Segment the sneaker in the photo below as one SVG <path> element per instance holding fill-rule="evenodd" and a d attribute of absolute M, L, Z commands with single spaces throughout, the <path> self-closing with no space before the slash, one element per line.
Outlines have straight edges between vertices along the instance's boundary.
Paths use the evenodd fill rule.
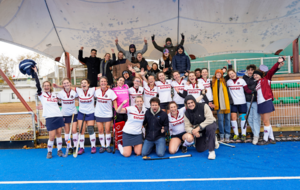
<path fill-rule="evenodd" d="M 257 145 L 259 138 L 260 137 L 255 137 L 254 135 L 252 143 L 253 145 Z"/>
<path fill-rule="evenodd" d="M 187 153 L 187 147 L 186 146 L 182 146 L 182 153 Z"/>
<path fill-rule="evenodd" d="M 275 138 L 274 140 L 273 140 L 269 138 L 269 142 L 272 144 L 276 144 Z"/>
<path fill-rule="evenodd" d="M 73 149 L 71 148 L 69 148 L 69 150 L 68 154 L 71 155 L 73 154 Z M 76 149 L 75 150 L 76 152 Z"/>
<path fill-rule="evenodd" d="M 96 152 L 96 147 L 92 147 L 91 150 L 91 154 L 97 153 Z"/>
<path fill-rule="evenodd" d="M 241 140 L 242 142 L 246 142 L 246 135 L 242 135 Z"/>
<path fill-rule="evenodd" d="M 63 154 L 62 150 L 58 150 L 57 154 L 60 158 L 61 156 L 62 158 Z"/>
<path fill-rule="evenodd" d="M 78 152 L 78 155 L 81 155 L 85 152 L 83 148 L 80 148 Z"/>
<path fill-rule="evenodd" d="M 230 139 L 229 138 L 225 138 L 225 143 L 229 143 L 230 141 Z"/>
<path fill-rule="evenodd" d="M 100 148 L 99 153 L 104 153 L 105 152 L 105 148 L 101 147 Z"/>
<path fill-rule="evenodd" d="M 234 135 L 233 140 L 234 141 L 240 140 L 239 136 L 238 135 Z"/>
<path fill-rule="evenodd" d="M 210 160 L 214 160 L 216 157 L 215 151 L 209 151 L 209 154 L 208 159 Z"/>
<path fill-rule="evenodd" d="M 257 145 L 267 145 L 271 143 L 268 141 L 263 140 L 263 141 L 258 142 Z"/>
<path fill-rule="evenodd" d="M 112 153 L 112 149 L 109 147 L 107 147 L 106 150 L 108 153 Z"/>
<path fill-rule="evenodd" d="M 48 152 L 47 155 L 48 156 L 45 158 L 50 159 L 52 158 L 52 152 Z"/>

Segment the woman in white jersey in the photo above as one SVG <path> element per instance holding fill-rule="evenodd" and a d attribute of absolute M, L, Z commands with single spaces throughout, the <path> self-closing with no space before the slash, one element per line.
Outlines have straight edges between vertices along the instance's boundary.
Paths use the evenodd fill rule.
<path fill-rule="evenodd" d="M 215 105 L 213 103 L 213 99 L 212 90 L 211 86 L 212 80 L 208 78 L 208 70 L 207 68 L 203 68 L 201 72 L 201 76 L 202 76 L 199 80 L 198 78 L 198 83 L 203 86 L 206 91 L 206 96 L 209 102 L 206 102 L 209 106 L 211 109 L 212 110 L 214 110 Z M 204 102 L 204 100 L 201 101 Z"/>
<path fill-rule="evenodd" d="M 246 99 L 244 92 L 244 91 L 251 94 L 252 92 L 247 86 L 247 84 L 244 79 L 238 78 L 235 71 L 229 68 L 228 73 L 228 74 L 230 78 L 227 82 L 227 86 L 228 88 L 233 101 L 233 104 L 231 104 L 231 123 L 235 136 L 234 134 L 233 140 L 235 141 L 240 139 L 239 137 L 237 119 L 238 119 L 237 114 L 238 112 L 240 115 L 241 119 L 241 123 L 242 135 L 241 139 L 244 143 L 246 140 L 246 128 L 244 128 L 245 120 L 245 116 L 247 112 L 247 108 Z"/>
<path fill-rule="evenodd" d="M 166 77 L 164 73 L 162 72 L 158 72 L 156 76 L 156 80 L 155 84 L 157 87 L 158 94 L 159 96 L 160 104 L 160 108 L 161 108 L 163 112 L 164 110 L 166 113 L 167 107 L 170 101 L 172 101 L 171 92 L 171 84 L 172 80 L 166 80 Z"/>
<path fill-rule="evenodd" d="M 185 85 L 186 85 L 187 81 L 182 77 L 180 77 L 180 75 L 179 71 L 173 71 L 173 79 L 174 79 L 171 84 L 172 88 L 173 86 L 174 92 L 173 101 L 177 104 L 178 108 L 179 109 L 183 107 L 184 107 L 184 98 L 179 95 L 178 95 L 177 91 L 181 93 L 183 93 Z"/>
<path fill-rule="evenodd" d="M 124 102 L 118 107 L 117 112 L 120 113 L 125 113 L 128 115 L 128 119 L 122 131 L 123 131 L 122 137 L 123 139 L 123 147 L 118 141 L 118 147 L 120 152 L 123 156 L 127 157 L 131 156 L 132 150 L 132 146 L 134 147 L 134 151 L 136 155 L 141 155 L 142 149 L 142 145 L 143 141 L 142 136 L 142 129 L 144 118 L 146 112 L 146 108 L 143 105 L 144 102 L 142 96 L 137 96 L 135 99 L 135 106 L 131 106 L 124 108 L 122 108 L 125 103 L 126 105 L 127 101 L 128 100 L 124 100 Z"/>
<path fill-rule="evenodd" d="M 141 85 L 140 87 L 142 80 L 138 77 L 134 77 L 133 80 L 133 84 L 134 84 L 132 88 L 131 86 L 128 90 L 130 98 L 130 106 L 135 106 L 135 98 L 138 96 L 142 96 L 144 91 L 144 89 Z"/>
<path fill-rule="evenodd" d="M 64 128 L 65 136 L 64 134 L 65 140 L 65 142 L 68 146 L 67 142 L 69 138 L 69 134 L 70 130 L 72 130 L 73 136 L 74 148 L 75 146 L 76 148 L 78 136 L 77 138 L 75 137 L 74 139 L 74 134 L 76 137 L 77 133 L 77 110 L 75 104 L 75 100 L 78 96 L 76 92 L 75 91 L 71 89 L 71 84 L 69 79 L 65 78 L 62 82 L 63 88 L 57 95 L 61 102 L 61 106 L 62 106 L 61 110 L 63 117 L 65 125 Z M 72 144 L 70 144 L 68 148 L 69 148 L 69 154 L 73 154 Z M 72 115 L 74 114 L 73 122 L 73 126 L 69 126 L 72 121 Z"/>
<path fill-rule="evenodd" d="M 37 73 L 37 68 L 35 67 L 33 68 L 34 72 L 34 77 L 36 81 L 36 84 L 38 97 L 41 102 L 43 106 L 43 116 L 46 120 L 46 126 L 48 133 L 49 131 L 48 149 L 47 158 L 50 159 L 52 158 L 52 151 L 55 137 L 56 135 L 57 149 L 57 153 L 59 157 L 63 156 L 63 153 L 61 149 L 62 147 L 62 139 L 61 134 L 62 128 L 64 125 L 63 117 L 61 112 L 58 106 L 57 96 L 54 94 L 52 94 L 52 86 L 50 82 L 48 81 L 43 82 L 43 91 L 42 91 Z"/>
<path fill-rule="evenodd" d="M 107 85 L 108 85 L 108 79 L 105 77 L 101 77 L 100 80 L 100 88 L 97 89 L 94 94 L 97 99 L 96 107 L 95 109 L 95 113 L 96 123 L 98 128 L 99 134 L 99 140 L 102 147 L 100 148 L 99 152 L 102 153 L 106 150 L 109 153 L 113 152 L 112 151 L 110 147 L 111 139 L 110 126 L 111 128 L 111 122 L 113 118 L 113 112 L 112 108 L 113 106 L 116 110 L 117 108 L 117 103 L 116 101 L 117 97 L 113 90 L 109 89 Z M 105 132 L 106 134 L 104 138 L 104 125 L 105 127 Z"/>
<path fill-rule="evenodd" d="M 155 84 L 155 77 L 152 75 L 148 76 L 148 81 L 145 77 L 145 73 L 142 68 L 142 70 L 141 73 L 140 73 L 143 79 L 144 97 L 143 95 L 144 101 L 144 107 L 145 105 L 146 109 L 150 109 L 150 102 L 151 98 L 156 97 L 157 97 L 157 88 Z"/>
<path fill-rule="evenodd" d="M 275 110 L 273 103 L 273 95 L 271 87 L 271 80 L 273 75 L 284 65 L 285 57 L 279 57 L 277 63 L 268 71 L 266 75 L 263 71 L 257 70 L 253 72 L 254 79 L 258 81 L 256 86 L 257 96 L 258 112 L 261 116 L 261 118 L 264 124 L 264 134 L 263 141 L 259 142 L 258 141 L 258 145 L 266 145 L 270 143 L 274 144 L 276 143 L 273 132 L 270 122 L 271 113 Z"/>

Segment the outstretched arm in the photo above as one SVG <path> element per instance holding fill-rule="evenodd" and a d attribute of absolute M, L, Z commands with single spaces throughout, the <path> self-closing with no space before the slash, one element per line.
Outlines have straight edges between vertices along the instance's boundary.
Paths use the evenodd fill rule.
<path fill-rule="evenodd" d="M 147 51 L 148 46 L 146 38 L 144 38 L 144 42 L 145 42 L 143 49 L 136 52 L 139 52 L 143 54 Z"/>
<path fill-rule="evenodd" d="M 34 75 L 33 73 L 36 82 L 37 92 L 38 95 L 40 96 L 42 93 L 42 89 L 41 88 L 39 79 L 37 73 L 37 68 L 35 67 L 31 68 L 34 70 Z"/>
<path fill-rule="evenodd" d="M 152 41 L 152 42 L 155 48 L 159 51 L 163 52 L 164 47 L 158 46 L 154 39 L 155 37 L 155 35 L 153 35 L 152 37 L 151 35 Z"/>
<path fill-rule="evenodd" d="M 125 55 L 125 50 L 122 48 L 121 47 L 118 42 L 118 38 L 116 38 L 115 43 L 116 41 L 116 46 L 118 51 L 122 51 Z"/>
<path fill-rule="evenodd" d="M 118 106 L 117 113 L 126 113 L 126 109 L 121 107 L 125 106 L 123 105 L 127 103 L 127 99 L 126 101 L 125 99 L 119 107 Z"/>
<path fill-rule="evenodd" d="M 83 49 L 85 48 L 81 47 L 79 51 L 79 53 L 78 58 L 81 63 L 81 64 L 85 64 L 86 62 L 86 58 L 83 58 Z"/>

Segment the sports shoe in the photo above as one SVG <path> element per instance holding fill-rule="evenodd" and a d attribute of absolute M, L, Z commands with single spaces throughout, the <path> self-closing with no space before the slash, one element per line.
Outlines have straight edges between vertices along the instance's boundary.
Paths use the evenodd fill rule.
<path fill-rule="evenodd" d="M 225 138 L 225 143 L 229 143 L 230 141 L 230 139 L 229 138 Z"/>
<path fill-rule="evenodd" d="M 52 152 L 48 152 L 47 155 L 48 156 L 45 158 L 50 159 L 52 158 Z"/>
<path fill-rule="evenodd" d="M 258 142 L 257 145 L 267 145 L 271 143 L 268 141 L 263 140 L 263 141 Z"/>
<path fill-rule="evenodd" d="M 275 138 L 274 140 L 273 140 L 269 138 L 269 142 L 272 144 L 276 144 Z"/>
<path fill-rule="evenodd" d="M 254 136 L 253 139 L 252 143 L 253 145 L 257 145 L 259 138 L 259 137 Z"/>
<path fill-rule="evenodd" d="M 71 148 L 69 148 L 69 150 L 68 154 L 71 155 L 73 154 L 73 149 Z M 76 149 L 75 150 L 76 152 Z"/>
<path fill-rule="evenodd" d="M 110 153 L 112 152 L 112 149 L 109 147 L 107 147 L 106 150 L 109 154 Z"/>
<path fill-rule="evenodd" d="M 182 153 L 187 153 L 187 147 L 186 146 L 182 146 Z"/>
<path fill-rule="evenodd" d="M 85 152 L 83 148 L 80 148 L 78 152 L 78 155 L 81 155 Z"/>
<path fill-rule="evenodd" d="M 101 147 L 100 148 L 99 153 L 104 153 L 105 152 L 105 148 Z"/>
<path fill-rule="evenodd" d="M 216 157 L 215 151 L 209 151 L 209 154 L 208 159 L 210 160 L 214 160 Z"/>
<path fill-rule="evenodd" d="M 62 150 L 58 150 L 57 154 L 60 158 L 61 156 L 62 158 L 63 154 Z"/>
<path fill-rule="evenodd" d="M 240 140 L 239 136 L 238 135 L 234 135 L 233 140 L 234 141 Z"/>
<path fill-rule="evenodd" d="M 91 150 L 91 154 L 97 153 L 96 152 L 96 147 L 92 147 Z"/>
<path fill-rule="evenodd" d="M 241 140 L 242 142 L 246 142 L 246 135 L 242 135 Z"/>

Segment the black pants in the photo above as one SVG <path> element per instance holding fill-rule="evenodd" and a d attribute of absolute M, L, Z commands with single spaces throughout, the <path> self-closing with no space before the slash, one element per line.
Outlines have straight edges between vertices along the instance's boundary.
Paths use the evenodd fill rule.
<path fill-rule="evenodd" d="M 215 132 L 218 126 L 215 122 L 207 126 L 206 127 L 201 133 L 202 134 L 200 138 L 196 138 L 196 150 L 199 152 L 203 152 L 208 149 L 210 151 L 214 151 L 215 149 Z"/>
<path fill-rule="evenodd" d="M 116 116 L 117 114 L 116 122 L 115 120 L 116 124 L 118 122 L 125 121 L 126 123 L 127 119 L 127 114 L 118 114 L 117 112 Z"/>

